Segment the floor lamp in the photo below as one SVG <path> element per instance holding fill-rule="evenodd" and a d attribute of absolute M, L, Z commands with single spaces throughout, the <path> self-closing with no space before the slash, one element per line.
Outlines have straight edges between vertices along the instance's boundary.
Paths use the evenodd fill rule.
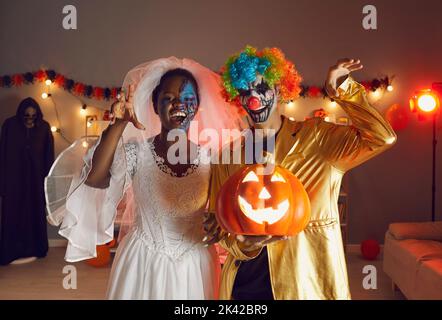
<path fill-rule="evenodd" d="M 442 95 L 442 82 L 432 83 L 432 89 L 419 90 L 410 100 L 410 108 L 412 112 L 418 113 L 418 119 L 427 119 L 431 117 L 433 126 L 432 131 L 432 209 L 431 213 L 432 221 L 435 221 L 436 199 L 436 166 L 437 128 L 437 118 L 440 112 L 440 98 Z"/>

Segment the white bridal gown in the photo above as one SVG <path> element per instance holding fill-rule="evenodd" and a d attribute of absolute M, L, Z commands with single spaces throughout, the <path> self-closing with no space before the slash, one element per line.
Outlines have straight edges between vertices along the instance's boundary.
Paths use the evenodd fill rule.
<path fill-rule="evenodd" d="M 96 252 L 95 245 L 110 242 L 113 237 L 113 225 L 117 206 L 128 186 L 132 184 L 135 220 L 132 228 L 119 245 L 113 264 L 109 282 L 107 295 L 109 299 L 216 299 L 218 294 L 219 275 L 220 269 L 219 261 L 214 246 L 204 247 L 201 242 L 203 237 L 202 226 L 203 215 L 207 200 L 210 170 L 210 166 L 207 161 L 201 161 L 204 153 L 200 148 L 197 158 L 184 176 L 178 177 L 164 163 L 164 159 L 156 155 L 151 140 L 146 140 L 140 143 L 119 144 L 115 153 L 111 171 L 110 186 L 106 189 L 96 189 L 87 186 L 83 183 L 90 169 L 94 146 L 85 157 L 85 165 L 77 183 L 72 184 L 71 193 L 66 204 L 67 211 L 59 233 L 70 240 L 66 254 L 66 261 L 77 261 L 93 257 Z"/>

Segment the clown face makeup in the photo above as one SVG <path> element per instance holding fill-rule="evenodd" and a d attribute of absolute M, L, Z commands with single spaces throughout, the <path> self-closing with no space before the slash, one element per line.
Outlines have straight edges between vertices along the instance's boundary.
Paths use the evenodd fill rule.
<path fill-rule="evenodd" d="M 262 76 L 263 75 L 258 75 L 255 81 L 249 84 L 249 90 L 239 90 L 241 104 L 248 114 L 252 120 L 256 123 L 261 123 L 267 121 L 270 115 L 274 110 L 277 104 L 277 100 L 276 98 L 277 94 L 276 90 L 268 85 Z"/>
<path fill-rule="evenodd" d="M 194 118 L 198 110 L 199 104 L 195 87 L 192 82 L 185 78 L 180 76 L 172 77 L 166 80 L 158 99 L 158 110 L 156 110 L 160 117 L 163 127 L 169 130 L 176 129 L 188 130 L 190 123 Z"/>

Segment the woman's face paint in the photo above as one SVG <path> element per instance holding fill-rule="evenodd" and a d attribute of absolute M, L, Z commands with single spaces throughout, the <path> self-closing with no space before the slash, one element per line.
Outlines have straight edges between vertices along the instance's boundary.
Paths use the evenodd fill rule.
<path fill-rule="evenodd" d="M 190 126 L 190 122 L 194 119 L 198 108 L 197 97 L 194 86 L 189 80 L 185 80 L 182 85 L 180 93 L 180 102 L 184 107 L 185 111 L 184 111 L 187 115 L 183 122 L 183 124 L 186 129 Z"/>
<path fill-rule="evenodd" d="M 160 109 L 158 111 L 163 127 L 169 130 L 176 129 L 181 129 L 187 131 L 198 110 L 199 104 L 196 92 L 196 89 L 192 82 L 185 78 L 180 76 L 168 78 L 164 84 L 163 89 L 159 96 L 159 105 Z"/>
<path fill-rule="evenodd" d="M 276 90 L 268 85 L 262 76 L 263 75 L 258 75 L 255 81 L 249 84 L 249 90 L 240 90 L 240 101 L 243 107 L 247 112 L 251 118 L 255 123 L 261 123 L 266 121 L 275 108 L 277 104 L 276 94 Z"/>

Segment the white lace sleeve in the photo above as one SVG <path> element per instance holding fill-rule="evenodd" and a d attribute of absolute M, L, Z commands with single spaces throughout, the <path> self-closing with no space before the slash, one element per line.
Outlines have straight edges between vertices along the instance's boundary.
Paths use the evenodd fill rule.
<path fill-rule="evenodd" d="M 135 175 L 137 167 L 137 165 L 138 145 L 135 143 L 126 143 L 125 145 L 124 143 L 124 148 L 126 155 L 127 172 L 132 179 L 134 175 Z"/>
<path fill-rule="evenodd" d="M 73 179 L 66 204 L 66 212 L 59 233 L 69 241 L 65 257 L 66 261 L 73 262 L 96 257 L 96 245 L 104 244 L 110 242 L 114 237 L 114 223 L 117 207 L 130 183 L 136 169 L 137 147 L 135 144 L 124 144 L 120 140 L 116 150 L 110 172 L 111 176 L 109 186 L 104 189 L 92 188 L 84 183 L 91 169 L 92 163 L 92 159 L 95 149 L 101 140 L 101 136 L 96 144 L 89 150 L 84 158 L 84 165 L 81 172 Z"/>

